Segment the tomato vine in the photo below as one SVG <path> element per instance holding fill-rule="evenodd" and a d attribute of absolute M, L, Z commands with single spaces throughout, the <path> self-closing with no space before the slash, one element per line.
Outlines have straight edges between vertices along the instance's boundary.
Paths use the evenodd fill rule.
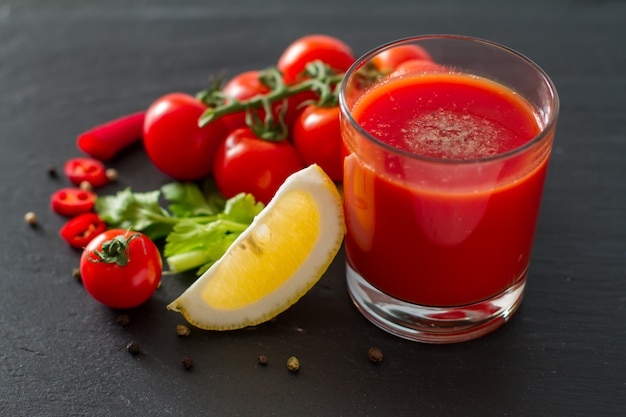
<path fill-rule="evenodd" d="M 198 93 L 195 97 L 208 106 L 197 122 L 201 128 L 215 120 L 226 115 L 239 112 L 246 112 L 247 123 L 261 139 L 278 141 L 286 138 L 287 132 L 281 117 L 287 110 L 283 107 L 277 121 L 272 114 L 271 105 L 275 103 L 304 92 L 311 91 L 316 93 L 320 97 L 317 101 L 318 105 L 332 105 L 337 103 L 337 86 L 343 79 L 345 73 L 338 73 L 320 60 L 308 63 L 305 70 L 303 80 L 292 84 L 286 84 L 280 71 L 275 67 L 270 67 L 260 72 L 261 82 L 271 89 L 270 93 L 258 95 L 247 100 L 237 100 L 222 93 L 219 88 L 214 85 L 209 88 Z M 258 109 L 265 109 L 265 120 L 261 121 L 255 114 Z"/>

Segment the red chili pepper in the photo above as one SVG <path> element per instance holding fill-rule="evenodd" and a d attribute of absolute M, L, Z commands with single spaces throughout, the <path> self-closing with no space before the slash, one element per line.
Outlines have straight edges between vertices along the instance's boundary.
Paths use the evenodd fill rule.
<path fill-rule="evenodd" d="M 64 166 L 64 171 L 66 175 L 73 184 L 79 186 L 82 182 L 86 181 L 90 183 L 92 187 L 100 187 L 105 185 L 108 183 L 108 179 L 104 165 L 99 161 L 95 159 L 78 157 L 67 161 Z"/>
<path fill-rule="evenodd" d="M 143 125 L 145 116 L 145 112 L 139 112 L 133 114 L 127 115 L 98 126 L 79 135 L 77 141 L 78 148 L 92 157 L 105 161 L 110 159 L 123 149 L 140 140 L 142 136 Z"/>
<path fill-rule="evenodd" d="M 96 194 L 90 191 L 77 188 L 64 188 L 55 192 L 51 197 L 51 206 L 52 210 L 61 215 L 72 217 L 84 213 L 92 211 L 96 200 Z"/>
<path fill-rule="evenodd" d="M 106 223 L 95 213 L 90 212 L 88 213 L 84 213 L 70 219 L 60 230 L 60 236 L 71 246 L 78 249 L 83 248 L 94 238 L 107 229 Z"/>

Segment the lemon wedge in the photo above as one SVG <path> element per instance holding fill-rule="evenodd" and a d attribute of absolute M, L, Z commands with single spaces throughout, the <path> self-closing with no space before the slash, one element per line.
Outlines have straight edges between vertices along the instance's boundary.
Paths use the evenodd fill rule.
<path fill-rule="evenodd" d="M 327 269 L 339 250 L 345 233 L 345 226 L 341 198 L 335 185 L 319 166 L 312 165 L 293 174 L 285 181 L 265 208 L 258 214 L 250 225 L 233 243 L 221 258 L 192 284 L 185 292 L 166 307 L 171 310 L 181 313 L 189 323 L 200 328 L 210 330 L 231 330 L 256 325 L 271 319 L 291 306 L 313 287 Z"/>

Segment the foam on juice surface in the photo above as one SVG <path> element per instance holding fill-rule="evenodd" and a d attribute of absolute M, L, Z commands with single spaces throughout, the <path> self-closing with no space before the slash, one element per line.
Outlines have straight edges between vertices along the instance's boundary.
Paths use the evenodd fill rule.
<path fill-rule="evenodd" d="M 405 126 L 400 128 L 403 134 L 403 147 L 415 154 L 444 158 L 457 159 L 467 159 L 491 156 L 502 152 L 502 146 L 507 144 L 511 132 L 488 119 L 462 112 L 456 112 L 440 109 L 439 110 L 423 113 L 412 119 L 408 120 Z"/>
<path fill-rule="evenodd" d="M 463 160 L 490 157 L 513 149 L 523 144 L 537 133 L 538 126 L 522 102 L 511 92 L 505 94 L 488 83 L 481 83 L 477 80 L 465 76 L 447 76 L 415 78 L 415 85 L 399 79 L 397 88 L 389 88 L 393 83 L 383 87 L 380 93 L 375 92 L 364 107 L 360 109 L 359 121 L 364 129 L 382 141 L 398 149 L 418 155 L 437 158 Z"/>
<path fill-rule="evenodd" d="M 447 109 L 440 109 L 429 111 L 416 111 L 413 116 L 394 121 L 397 125 L 390 131 L 387 123 L 380 123 L 375 127 L 370 127 L 370 133 L 395 147 L 418 155 L 448 159 L 472 159 L 492 156 L 506 151 L 516 146 L 519 139 L 516 133 L 499 124 L 484 117 L 461 111 L 451 111 Z"/>

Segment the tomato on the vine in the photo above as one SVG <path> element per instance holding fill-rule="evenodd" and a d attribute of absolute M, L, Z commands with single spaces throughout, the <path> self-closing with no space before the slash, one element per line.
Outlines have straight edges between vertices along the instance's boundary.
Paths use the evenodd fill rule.
<path fill-rule="evenodd" d="M 238 74 L 234 77 L 223 87 L 222 92 L 225 96 L 240 101 L 246 101 L 260 95 L 266 95 L 270 93 L 271 89 L 261 81 L 262 71 L 253 70 Z M 297 116 L 301 111 L 301 105 L 304 101 L 317 99 L 317 94 L 312 91 L 306 91 L 291 96 L 286 99 L 277 101 L 272 104 L 272 112 L 274 120 L 278 121 L 282 111 L 285 110 L 283 121 L 287 126 L 291 126 Z M 222 117 L 230 131 L 247 126 L 245 111 L 235 113 L 228 114 Z M 260 108 L 255 110 L 258 117 L 263 122 L 266 114 L 264 109 Z"/>
<path fill-rule="evenodd" d="M 198 100 L 191 96 L 183 93 L 171 93 L 156 100 L 149 108 L 146 113 L 143 129 L 143 143 L 149 158 L 158 169 L 177 180 L 184 181 L 200 179 L 212 173 L 212 165 L 216 149 L 228 132 L 227 126 L 223 120 L 217 119 L 203 127 L 198 127 L 198 120 L 207 107 Z"/>
<path fill-rule="evenodd" d="M 387 73 L 397 69 L 398 66 L 404 62 L 412 60 L 419 60 L 432 61 L 432 58 L 428 52 L 421 46 L 413 44 L 408 44 L 406 45 L 401 45 L 393 47 L 382 52 L 372 58 L 372 61 L 378 70 L 382 72 Z"/>
<path fill-rule="evenodd" d="M 227 199 L 243 192 L 252 194 L 257 200 L 267 204 L 273 197 L 275 193 L 288 176 L 304 167 L 295 149 L 288 140 L 272 141 L 258 138 L 249 127 L 234 130 L 222 143 L 217 151 L 214 163 L 214 179 L 220 191 Z"/>
<path fill-rule="evenodd" d="M 325 107 L 319 107 L 313 103 L 305 108 L 296 120 L 293 130 L 293 140 L 297 151 L 305 165 L 309 165 L 315 163 L 320 166 L 333 181 L 343 181 L 343 160 L 340 130 L 339 106 Z"/>
<path fill-rule="evenodd" d="M 81 279 L 85 288 L 94 299 L 109 307 L 122 309 L 135 307 L 142 304 L 150 298 L 158 286 L 162 272 L 162 260 L 157 247 L 151 240 L 141 233 L 122 229 L 111 229 L 100 234 L 90 241 L 83 251 L 80 262 Z"/>
<path fill-rule="evenodd" d="M 259 95 L 264 95 L 270 92 L 270 88 L 261 82 L 260 78 L 261 72 L 256 70 L 246 71 L 235 76 L 223 87 L 222 92 L 226 97 L 241 101 L 248 100 Z M 230 131 L 246 126 L 245 112 L 241 112 L 233 113 L 223 116 L 223 120 L 227 125 Z M 265 116 L 264 109 L 260 109 L 258 115 L 262 120 Z M 277 103 L 272 105 L 273 111 L 281 103 Z"/>
<path fill-rule="evenodd" d="M 342 41 L 334 37 L 327 35 L 316 34 L 302 37 L 296 40 L 285 49 L 279 58 L 277 66 L 282 73 L 286 83 L 292 83 L 298 80 L 308 63 L 316 60 L 320 60 L 338 72 L 346 72 L 349 67 L 354 63 L 355 58 L 350 47 Z"/>
<path fill-rule="evenodd" d="M 400 63 L 397 67 L 392 73 L 393 76 L 396 76 L 406 74 L 411 74 L 429 72 L 443 72 L 447 71 L 446 67 L 429 60 L 413 59 Z"/>

